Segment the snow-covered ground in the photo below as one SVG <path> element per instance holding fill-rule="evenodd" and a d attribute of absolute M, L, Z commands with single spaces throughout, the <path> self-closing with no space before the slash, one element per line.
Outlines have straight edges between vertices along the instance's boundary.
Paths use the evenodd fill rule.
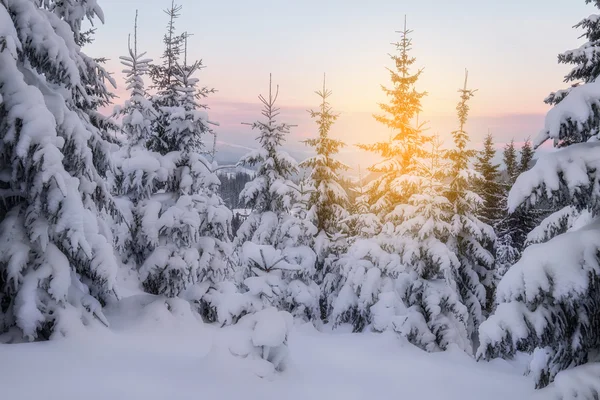
<path fill-rule="evenodd" d="M 293 400 L 342 399 L 498 400 L 549 399 L 549 392 L 534 392 L 532 379 L 522 376 L 522 363 L 510 363 L 498 360 L 490 363 L 477 363 L 459 350 L 428 354 L 403 341 L 393 334 L 352 334 L 339 330 L 323 333 L 307 324 L 296 324 L 289 338 L 290 360 L 285 372 L 265 375 L 261 360 L 234 356 L 232 350 L 243 333 L 241 327 L 219 328 L 203 324 L 181 303 L 169 312 L 161 300 L 140 308 L 154 299 L 145 294 L 126 299 L 116 308 L 106 310 L 112 330 L 96 329 L 78 337 L 39 343 L 0 345 L 0 398 L 13 400 L 58 399 L 114 400 L 151 399 L 289 399 Z"/>

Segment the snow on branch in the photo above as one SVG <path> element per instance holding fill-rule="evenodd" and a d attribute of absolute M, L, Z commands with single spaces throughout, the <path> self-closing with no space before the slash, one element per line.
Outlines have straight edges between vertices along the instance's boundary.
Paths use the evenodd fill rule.
<path fill-rule="evenodd" d="M 541 156 L 533 168 L 519 176 L 510 192 L 508 200 L 509 211 L 513 212 L 523 203 L 535 204 L 542 198 L 553 199 L 554 196 L 563 195 L 570 197 L 580 194 L 584 190 L 591 190 L 595 193 L 599 191 L 596 175 L 596 171 L 600 171 L 600 159 L 598 155 L 600 148 L 600 142 L 575 144 L 555 152 Z"/>

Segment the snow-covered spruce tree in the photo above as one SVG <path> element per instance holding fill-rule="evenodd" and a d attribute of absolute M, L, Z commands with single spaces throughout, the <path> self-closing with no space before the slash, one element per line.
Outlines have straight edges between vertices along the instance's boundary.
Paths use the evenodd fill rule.
<path fill-rule="evenodd" d="M 505 168 L 505 178 L 504 176 L 505 186 L 509 189 L 513 185 L 516 179 L 519 175 L 519 171 L 520 167 L 519 162 L 519 153 L 517 149 L 513 138 L 511 141 L 504 146 L 503 153 L 503 160 Z"/>
<path fill-rule="evenodd" d="M 481 327 L 478 357 L 484 359 L 499 357 L 511 358 L 518 351 L 535 352 L 530 369 L 538 388 L 545 387 L 556 378 L 558 387 L 566 398 L 595 398 L 600 390 L 597 379 L 600 368 L 597 362 L 600 348 L 600 277 L 600 228 L 597 217 L 599 205 L 598 186 L 598 173 L 600 166 L 600 148 L 595 138 L 600 117 L 600 84 L 597 78 L 600 71 L 597 48 L 600 31 L 597 15 L 593 15 L 576 25 L 584 28 L 588 42 L 578 49 L 562 54 L 558 60 L 564 63 L 574 63 L 575 67 L 567 77 L 567 81 L 577 78 L 583 81 L 581 85 L 554 95 L 554 106 L 547 114 L 544 128 L 533 143 L 538 146 L 550 139 L 561 149 L 541 156 L 533 167 L 519 177 L 510 193 L 508 204 L 511 212 L 520 207 L 532 206 L 541 201 L 548 201 L 561 208 L 569 204 L 577 211 L 588 209 L 591 222 L 580 224 L 550 239 L 554 232 L 550 232 L 545 242 L 527 247 L 519 261 L 509 269 L 498 286 L 496 311 Z M 562 370 L 579 367 L 570 373 L 557 375 Z M 594 379 L 584 379 L 590 371 L 594 371 Z M 600 9 L 600 2 L 594 1 L 595 5 Z M 567 379 L 570 375 L 575 377 L 574 381 Z"/>
<path fill-rule="evenodd" d="M 392 57 L 396 64 L 396 71 L 391 71 L 393 89 L 383 89 L 391 98 L 390 105 L 380 105 L 387 115 L 375 118 L 394 130 L 390 142 L 361 147 L 381 154 L 386 160 L 370 169 L 382 174 L 368 185 L 367 192 L 372 209 L 379 214 L 384 224 L 380 233 L 372 238 L 356 239 L 339 262 L 342 278 L 342 288 L 333 305 L 332 319 L 335 325 L 350 323 L 357 332 L 368 326 L 375 330 L 393 329 L 409 339 L 412 343 L 431 351 L 459 342 L 461 348 L 471 351 L 467 330 L 468 313 L 457 294 L 456 279 L 459 261 L 446 245 L 450 232 L 449 218 L 451 209 L 442 180 L 446 166 L 440 152 L 438 142 L 434 141 L 433 151 L 424 145 L 432 139 L 424 136 L 420 126 L 414 127 L 412 123 L 420 108 L 420 100 L 424 93 L 417 92 L 414 86 L 421 72 L 411 75 L 408 68 L 416 61 L 408 55 L 411 46 L 410 33 L 405 24 L 401 40 L 396 46 L 400 54 Z"/>
<path fill-rule="evenodd" d="M 496 269 L 496 280 L 499 281 L 506 272 L 508 268 L 516 262 L 520 256 L 520 247 L 517 241 L 519 237 L 524 241 L 526 233 L 521 231 L 512 214 L 508 210 L 507 204 L 509 191 L 516 179 L 519 173 L 519 169 L 518 154 L 513 139 L 503 148 L 503 162 L 505 166 L 504 176 L 501 179 L 502 195 L 500 204 L 502 212 L 501 218 L 497 221 L 494 226 L 497 236 L 495 251 Z"/>
<path fill-rule="evenodd" d="M 574 28 L 583 29 L 584 33 L 581 37 L 587 40 L 583 45 L 578 48 L 564 52 L 558 55 L 558 62 L 562 64 L 570 64 L 574 66 L 564 78 L 565 83 L 573 83 L 570 88 L 553 92 L 544 100 L 547 104 L 555 106 L 559 104 L 569 95 L 571 91 L 583 84 L 592 84 L 600 74 L 600 64 L 596 61 L 600 51 L 600 28 L 597 15 L 591 15 L 577 23 Z M 561 129 L 560 135 L 552 137 L 555 147 L 559 148 L 566 147 L 572 144 L 596 141 L 600 132 L 600 119 L 590 114 L 589 119 L 581 118 L 572 121 Z M 586 4 L 592 4 L 600 9 L 600 2 L 596 0 L 585 0 Z M 588 93 L 587 98 L 588 102 L 593 98 L 594 93 Z"/>
<path fill-rule="evenodd" d="M 510 266 L 518 260 L 527 243 L 527 235 L 541 222 L 544 209 L 539 207 L 533 207 L 527 210 L 519 208 L 512 212 L 508 211 L 507 202 L 510 189 L 520 174 L 528 170 L 532 162 L 534 153 L 528 138 L 524 144 L 520 153 L 520 161 L 518 157 L 519 155 L 513 140 L 505 146 L 503 156 L 506 167 L 506 176 L 502 185 L 503 195 L 501 203 L 504 213 L 502 217 L 495 225 L 498 236 L 496 248 L 496 279 L 499 280 Z"/>
<path fill-rule="evenodd" d="M 148 73 L 151 60 L 144 57 L 146 53 L 139 53 L 137 47 L 137 19 L 138 15 L 136 10 L 133 41 L 133 47 L 129 36 L 128 45 L 128 55 L 120 57 L 122 64 L 126 67 L 123 71 L 126 76 L 126 89 L 130 91 L 130 98 L 121 106 L 116 106 L 113 115 L 122 119 L 121 130 L 127 139 L 124 145 L 115 155 L 115 163 L 118 171 L 115 178 L 114 190 L 118 195 L 117 199 L 125 215 L 129 216 L 124 223 L 115 223 L 113 229 L 117 238 L 117 246 L 122 254 L 125 262 L 133 262 L 135 266 L 143 263 L 148 254 L 148 249 L 143 246 L 143 242 L 139 237 L 141 230 L 142 216 L 138 214 L 140 202 L 147 199 L 158 191 L 167 179 L 164 175 L 169 170 L 161 167 L 161 155 L 148 150 L 146 146 L 153 134 L 152 127 L 157 114 L 150 101 L 144 83 L 144 76 Z"/>
<path fill-rule="evenodd" d="M 117 126 L 109 116 L 105 116 L 99 109 L 110 105 L 112 101 L 116 96 L 108 90 L 107 83 L 115 89 L 116 83 L 102 65 L 108 60 L 104 58 L 92 58 L 81 52 L 79 53 L 82 73 L 81 80 L 86 92 L 87 96 L 74 96 L 73 100 L 77 105 L 78 109 L 86 114 L 92 124 L 99 129 L 100 135 L 94 135 L 89 142 L 94 155 L 94 164 L 101 175 L 108 173 L 112 168 L 109 157 L 105 157 L 111 150 L 110 144 L 116 141 L 108 133 L 115 130 Z M 95 27 L 82 32 L 82 24 L 86 19 L 92 26 L 96 17 L 104 23 L 104 14 L 96 1 L 63 1 L 52 0 L 39 2 L 41 7 L 55 14 L 68 24 L 72 30 L 75 43 L 80 47 L 93 42 Z M 114 217 L 119 217 L 111 204 L 111 211 Z M 106 195 L 107 201 L 110 200 L 110 196 Z"/>
<path fill-rule="evenodd" d="M 318 231 L 315 241 L 315 251 L 317 255 L 316 274 L 316 282 L 322 286 L 320 305 L 321 318 L 326 320 L 331 308 L 330 294 L 337 292 L 340 276 L 334 265 L 339 256 L 346 248 L 346 241 L 340 231 L 340 222 L 348 216 L 348 195 L 340 183 L 340 173 L 349 169 L 347 165 L 333 158 L 345 144 L 341 141 L 330 137 L 330 130 L 333 124 L 338 119 L 338 114 L 333 113 L 328 99 L 332 92 L 326 88 L 324 75 L 322 90 L 315 92 L 322 100 L 318 111 L 309 110 L 311 116 L 317 122 L 319 137 L 314 139 L 308 139 L 303 142 L 314 148 L 316 155 L 307 159 L 301 163 L 300 167 L 308 168 L 311 172 L 309 178 L 314 188 L 309 200 L 308 216 L 314 223 Z"/>
<path fill-rule="evenodd" d="M 460 284 L 466 284 L 461 280 L 459 259 L 449 244 L 453 235 L 452 225 L 453 205 L 447 197 L 446 177 L 449 166 L 442 154 L 439 141 L 424 137 L 418 128 L 410 128 L 411 119 L 403 120 L 411 109 L 413 118 L 416 112 L 413 101 L 418 101 L 412 86 L 406 99 L 396 97 L 392 103 L 398 105 L 393 111 L 401 115 L 392 117 L 387 121 L 398 121 L 396 128 L 400 133 L 393 138 L 389 148 L 395 152 L 382 154 L 389 157 L 383 173 L 396 178 L 369 186 L 374 200 L 381 201 L 380 191 L 389 193 L 392 184 L 395 191 L 394 204 L 387 204 L 392 198 L 388 196 L 383 204 L 394 207 L 391 212 L 385 212 L 384 208 L 376 207 L 382 216 L 384 224 L 382 232 L 373 238 L 357 239 L 339 262 L 344 284 L 334 304 L 332 318 L 335 324 L 351 323 L 357 332 L 368 326 L 377 331 L 393 329 L 416 345 L 429 351 L 444 350 L 453 343 L 468 353 L 472 353 L 471 334 L 475 327 L 469 325 L 469 311 L 462 299 Z M 402 55 L 398 60 L 409 60 L 406 54 L 407 35 L 409 31 L 405 29 Z M 394 78 L 398 88 L 406 81 Z M 424 146 L 427 141 L 434 145 L 431 151 Z M 472 252 L 478 257 L 484 252 Z M 382 144 L 379 149 L 388 149 Z M 456 242 L 450 244 L 457 248 Z M 460 234 L 466 235 L 467 229 Z"/>
<path fill-rule="evenodd" d="M 349 214 L 345 219 L 340 222 L 340 228 L 343 235 L 346 236 L 349 246 L 358 238 L 364 238 L 373 237 L 379 234 L 381 230 L 381 222 L 376 214 L 371 213 L 369 201 L 362 174 L 360 164 L 358 167 L 358 177 L 354 186 L 349 188 L 349 192 L 354 195 L 354 201 L 349 210 Z"/>
<path fill-rule="evenodd" d="M 339 115 L 332 112 L 332 109 L 328 100 L 332 92 L 326 88 L 324 78 L 322 90 L 315 92 L 322 100 L 318 111 L 310 110 L 311 118 L 315 119 L 318 127 L 319 138 L 304 140 L 304 143 L 314 148 L 316 155 L 307 159 L 301 163 L 299 167 L 308 168 L 311 172 L 309 178 L 312 182 L 315 190 L 311 196 L 309 213 L 312 217 L 319 232 L 323 232 L 330 235 L 338 231 L 337 224 L 341 218 L 346 217 L 348 197 L 346 192 L 339 182 L 339 174 L 350 167 L 333 158 L 345 144 L 340 140 L 330 138 L 330 130 Z"/>
<path fill-rule="evenodd" d="M 390 141 L 366 145 L 359 145 L 360 148 L 377 153 L 385 160 L 370 167 L 369 170 L 380 175 L 367 185 L 367 191 L 372 210 L 382 217 L 391 211 L 399 203 L 405 203 L 418 185 L 418 177 L 415 172 L 417 168 L 415 159 L 424 154 L 423 145 L 429 140 L 422 132 L 423 125 L 413 125 L 413 121 L 421 109 L 421 98 L 427 93 L 416 91 L 415 86 L 423 70 L 419 70 L 414 74 L 409 71 L 416 60 L 408 54 L 412 47 L 412 40 L 409 36 L 412 31 L 407 28 L 405 19 L 404 30 L 400 32 L 401 40 L 394 44 L 399 54 L 390 56 L 395 64 L 395 69 L 389 69 L 392 83 L 392 88 L 381 87 L 390 99 L 389 104 L 378 104 L 384 113 L 373 117 L 392 130 Z"/>
<path fill-rule="evenodd" d="M 126 67 L 123 72 L 126 76 L 126 88 L 130 93 L 130 98 L 124 102 L 122 106 L 115 107 L 114 116 L 122 118 L 122 124 L 121 129 L 126 136 L 128 148 L 139 146 L 145 146 L 152 134 L 152 123 L 156 115 L 151 103 L 148 99 L 148 94 L 146 90 L 143 77 L 148 74 L 151 59 L 144 57 L 146 53 L 139 53 L 137 47 L 137 22 L 138 14 L 136 10 L 134 29 L 133 48 L 130 35 L 128 39 L 128 55 L 120 57 L 122 65 Z"/>
<path fill-rule="evenodd" d="M 291 213 L 292 207 L 297 204 L 298 189 L 290 179 L 297 170 L 297 162 L 281 149 L 291 126 L 277 121 L 279 110 L 275 105 L 278 95 L 278 89 L 273 93 L 270 79 L 269 97 L 258 96 L 264 107 L 262 113 L 266 120 L 260 120 L 248 125 L 259 131 L 258 141 L 261 147 L 251 152 L 240 160 L 239 165 L 257 167 L 255 178 L 246 184 L 244 189 L 240 194 L 240 198 L 252 211 L 237 232 L 235 243 L 241 266 L 240 277 L 249 294 L 256 297 L 265 306 L 273 306 L 285 311 L 289 311 L 295 316 L 313 319 L 318 317 L 319 288 L 313 280 L 315 273 L 316 255 L 311 247 L 316 228 L 308 219 Z"/>
<path fill-rule="evenodd" d="M 451 168 L 449 176 L 449 189 L 446 195 L 452 206 L 452 216 L 450 220 L 452 234 L 448 241 L 448 245 L 458 258 L 460 265 L 458 272 L 457 286 L 462 300 L 469 310 L 469 335 L 475 337 L 478 327 L 483 321 L 488 311 L 488 302 L 491 298 L 493 291 L 493 282 L 494 258 L 490 250 L 493 246 L 495 235 L 492 227 L 479 219 L 479 212 L 484 200 L 471 189 L 475 186 L 475 182 L 479 177 L 477 173 L 470 165 L 471 158 L 475 155 L 475 151 L 467 149 L 469 137 L 465 129 L 469 111 L 468 101 L 473 97 L 476 90 L 468 89 L 467 85 L 468 73 L 466 71 L 464 87 L 458 91 L 461 95 L 457 108 L 457 113 L 459 121 L 459 129 L 452 132 L 455 148 L 448 151 L 447 156 L 451 164 Z"/>
<path fill-rule="evenodd" d="M 519 169 L 519 174 L 523 173 L 530 169 L 532 165 L 535 152 L 532 145 L 530 138 L 527 138 L 521 148 L 520 154 Z"/>
<path fill-rule="evenodd" d="M 447 244 L 452 233 L 449 221 L 452 215 L 452 205 L 446 197 L 447 185 L 444 181 L 448 167 L 440 149 L 439 141 L 434 140 L 432 149 L 425 157 L 415 160 L 417 167 L 415 172 L 419 177 L 418 186 L 407 202 L 398 204 L 393 211 L 386 216 L 381 233 L 377 237 L 357 240 L 340 260 L 343 282 L 343 286 L 334 304 L 333 319 L 336 324 L 351 323 L 357 332 L 368 326 L 377 331 L 392 329 L 408 339 L 412 343 L 428 351 L 445 349 L 453 343 L 468 353 L 472 351 L 468 328 L 469 313 L 459 294 L 458 281 L 459 260 Z"/>
<path fill-rule="evenodd" d="M 197 89 L 198 79 L 192 76 L 203 67 L 200 61 L 187 65 L 184 48 L 184 63 L 176 65 L 173 74 L 173 88 L 176 93 L 173 106 L 162 106 L 162 110 L 169 115 L 168 122 L 161 134 L 164 156 L 163 165 L 173 168 L 165 174 L 167 178 L 163 189 L 138 205 L 141 224 L 140 238 L 143 248 L 148 249 L 148 254 L 140 269 L 141 279 L 145 288 L 149 293 L 171 297 L 182 296 L 197 304 L 200 314 L 208 321 L 223 321 L 224 316 L 219 313 L 219 301 L 221 292 L 231 290 L 230 285 L 222 283 L 231 273 L 231 250 L 230 246 L 231 212 L 224 204 L 218 193 L 219 180 L 214 171 L 214 167 L 204 156 L 204 143 L 207 136 L 213 140 L 205 105 L 198 102 L 206 93 L 204 89 Z"/>
<path fill-rule="evenodd" d="M 494 163 L 494 158 L 496 154 L 492 135 L 489 132 L 484 141 L 484 148 L 476 157 L 474 167 L 480 176 L 474 182 L 475 192 L 483 199 L 483 203 L 479 213 L 482 221 L 493 226 L 501 219 L 503 213 L 502 206 L 502 198 L 503 194 L 502 187 L 499 180 L 499 165 Z"/>
<path fill-rule="evenodd" d="M 395 304 L 403 304 L 403 297 L 395 292 L 395 283 L 399 273 L 403 270 L 404 266 L 397 255 L 402 252 L 402 240 L 396 230 L 397 224 L 396 209 L 407 206 L 410 200 L 417 201 L 415 196 L 426 182 L 422 159 L 426 155 L 432 155 L 424 148 L 424 143 L 431 139 L 422 135 L 421 126 L 413 127 L 413 120 L 421 109 L 420 100 L 426 93 L 416 91 L 415 84 L 423 70 L 411 75 L 410 68 L 416 60 L 408 55 L 411 48 L 410 30 L 406 26 L 406 20 L 401 36 L 401 40 L 395 46 L 399 54 L 391 56 L 396 68 L 390 72 L 393 85 L 391 89 L 383 87 L 384 92 L 391 98 L 390 104 L 379 104 L 385 115 L 375 115 L 375 119 L 392 129 L 391 141 L 369 145 L 362 145 L 358 147 L 371 151 L 378 152 L 385 160 L 371 167 L 370 170 L 380 175 L 366 185 L 366 195 L 372 212 L 376 213 L 385 225 L 380 233 L 374 237 L 354 240 L 346 255 L 340 259 L 339 266 L 342 276 L 341 289 L 333 305 L 332 318 L 335 325 L 346 323 L 352 324 L 355 331 L 360 331 L 370 324 L 374 324 L 375 329 L 383 330 L 390 326 L 389 318 L 376 322 L 372 306 L 384 299 Z M 388 313 L 392 316 L 396 313 L 392 310 Z"/>
<path fill-rule="evenodd" d="M 82 120 L 92 125 L 95 133 L 89 137 L 88 144 L 92 153 L 92 163 L 98 174 L 94 182 L 96 189 L 91 197 L 96 205 L 102 205 L 99 209 L 100 217 L 99 222 L 102 226 L 102 230 L 106 232 L 110 230 L 108 220 L 123 223 L 123 217 L 113 200 L 110 186 L 107 182 L 107 178 L 111 175 L 114 168 L 111 155 L 118 142 L 112 134 L 118 127 L 111 117 L 103 114 L 99 109 L 108 107 L 116 96 L 109 89 L 108 85 L 116 89 L 116 83 L 109 72 L 104 69 L 105 58 L 91 58 L 79 50 L 78 63 L 80 72 L 81 87 L 85 89 L 85 95 L 80 95 L 76 89 L 72 98 L 75 112 L 82 113 Z M 67 23 L 71 29 L 75 43 L 80 49 L 85 45 L 93 42 L 95 29 L 81 30 L 82 24 L 85 20 L 92 25 L 97 17 L 103 24 L 104 20 L 103 12 L 96 1 L 91 2 L 78 0 L 70 1 L 52 1 L 39 2 L 40 7 L 58 16 L 62 21 Z M 63 163 L 70 174 L 77 176 L 82 173 L 79 163 Z"/>
<path fill-rule="evenodd" d="M 118 267 L 112 248 L 110 230 L 101 220 L 101 213 L 112 208 L 112 200 L 102 175 L 111 167 L 107 151 L 111 149 L 97 120 L 93 118 L 100 102 L 110 99 L 104 81 L 108 76 L 96 62 L 81 52 L 79 27 L 83 18 L 102 17 L 102 12 L 95 2 L 70 1 L 68 5 L 51 2 L 5 1 L 0 4 L 0 170 L 0 333 L 13 329 L 29 340 L 65 335 L 81 324 L 88 325 L 97 319 L 106 324 L 100 305 L 114 293 L 113 286 Z M 71 13 L 63 13 L 66 6 Z"/>
<path fill-rule="evenodd" d="M 514 241 L 521 253 L 528 244 L 528 236 L 534 228 L 536 228 L 548 213 L 548 202 L 539 204 L 527 210 L 523 208 L 519 208 L 512 213 L 509 218 L 517 227 L 514 234 Z M 520 151 L 520 158 L 519 162 L 518 175 L 523 173 L 529 170 L 533 164 L 534 150 L 530 139 L 527 137 Z"/>
<path fill-rule="evenodd" d="M 347 253 L 349 248 L 354 245 L 357 241 L 376 237 L 381 233 L 382 227 L 382 223 L 378 216 L 370 211 L 369 199 L 365 189 L 360 166 L 358 168 L 358 178 L 354 187 L 349 188 L 355 193 L 355 200 L 350 210 L 350 214 L 344 220 L 340 221 L 341 231 L 345 238 L 344 254 Z M 334 278 L 329 285 L 323 285 L 322 296 L 326 296 L 329 307 L 327 315 L 327 322 L 334 311 L 338 314 L 333 317 L 334 323 L 337 324 L 349 322 L 354 324 L 354 329 L 359 330 L 364 326 L 364 321 L 353 301 L 344 305 L 337 300 L 343 286 L 347 280 L 343 275 L 341 263 L 338 256 L 334 267 L 338 273 L 331 278 Z M 337 310 L 334 309 L 337 301 Z"/>
<path fill-rule="evenodd" d="M 166 137 L 171 117 L 171 112 L 175 111 L 179 105 L 180 98 L 180 94 L 177 89 L 179 85 L 176 77 L 179 72 L 180 59 L 185 40 L 185 34 L 176 34 L 175 27 L 176 20 L 180 15 L 183 6 L 178 5 L 172 0 L 171 7 L 163 11 L 169 17 L 169 21 L 167 25 L 167 32 L 164 36 L 163 40 L 164 46 L 164 51 L 161 57 L 162 64 L 150 64 L 150 73 L 153 83 L 152 88 L 156 90 L 156 94 L 152 98 L 153 107 L 157 110 L 157 118 L 155 118 L 153 126 L 153 135 L 148 142 L 148 148 L 164 155 L 174 148 L 174 144 L 169 142 L 168 138 Z"/>
<path fill-rule="evenodd" d="M 447 197 L 447 172 L 450 167 L 441 150 L 439 139 L 434 139 L 431 154 L 420 162 L 419 174 L 424 180 L 417 193 L 410 197 L 408 204 L 399 205 L 388 218 L 395 226 L 392 238 L 401 241 L 401 259 L 405 269 L 399 274 L 395 285 L 406 311 L 391 319 L 391 327 L 414 344 L 428 351 L 444 350 L 452 343 L 471 355 L 472 349 L 470 333 L 469 310 L 461 295 L 463 291 L 468 294 L 473 290 L 460 272 L 462 260 L 458 258 L 451 243 L 455 228 L 450 222 L 456 211 Z M 382 297 L 373 308 L 373 312 L 381 321 L 389 318 L 388 313 L 399 306 Z M 460 284 L 465 285 L 466 289 L 461 289 Z M 464 258 L 469 253 L 465 251 Z M 472 298 L 467 297 L 467 303 Z"/>

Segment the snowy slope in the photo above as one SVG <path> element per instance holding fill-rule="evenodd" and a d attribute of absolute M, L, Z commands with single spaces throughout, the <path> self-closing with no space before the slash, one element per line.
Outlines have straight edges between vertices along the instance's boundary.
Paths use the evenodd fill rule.
<path fill-rule="evenodd" d="M 283 373 L 262 378 L 257 376 L 260 366 L 257 361 L 234 356 L 230 350 L 242 333 L 237 326 L 221 329 L 203 324 L 180 304 L 170 312 L 151 296 L 141 295 L 124 300 L 118 309 L 107 309 L 113 330 L 94 331 L 82 337 L 41 343 L 0 345 L 0 386 L 3 399 L 19 400 L 42 399 L 72 400 L 191 399 L 303 399 L 340 399 L 349 400 L 385 398 L 432 400 L 500 400 L 541 399 L 548 398 L 548 392 L 534 393 L 532 381 L 522 375 L 521 368 L 499 360 L 491 363 L 477 363 L 458 350 L 428 355 L 391 334 L 320 333 L 308 325 L 295 326 L 290 339 L 291 363 Z M 142 310 L 139 306 L 151 303 Z"/>

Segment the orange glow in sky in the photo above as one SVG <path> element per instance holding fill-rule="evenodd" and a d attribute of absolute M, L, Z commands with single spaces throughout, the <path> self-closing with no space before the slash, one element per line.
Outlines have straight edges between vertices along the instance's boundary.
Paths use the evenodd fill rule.
<path fill-rule="evenodd" d="M 313 93 L 320 85 L 323 72 L 327 73 L 328 86 L 333 92 L 330 103 L 341 115 L 331 134 L 351 144 L 381 140 L 389 135 L 386 128 L 375 122 L 370 114 L 378 111 L 377 103 L 387 101 L 379 85 L 389 85 L 389 75 L 385 68 L 392 65 L 387 53 L 395 51 L 390 43 L 396 41 L 405 15 L 410 29 L 414 30 L 412 55 L 418 60 L 414 66 L 426 68 L 416 88 L 430 93 L 423 100 L 422 120 L 430 120 L 430 130 L 447 140 L 450 131 L 456 128 L 455 109 L 465 67 L 470 71 L 470 85 L 479 90 L 471 103 L 470 120 L 466 130 L 471 133 L 473 147 L 478 147 L 489 128 L 500 144 L 514 137 L 518 142 L 539 132 L 547 108 L 542 100 L 552 91 L 563 88 L 562 77 L 568 69 L 557 64 L 557 53 L 576 47 L 578 32 L 570 28 L 592 9 L 581 2 L 564 0 L 510 0 L 494 3 L 471 0 L 444 2 L 436 0 L 412 1 L 373 0 L 367 8 L 363 1 L 347 0 L 289 2 L 260 0 L 249 3 L 238 1 L 226 4 L 181 0 L 184 10 L 177 29 L 192 33 L 190 51 L 192 58 L 202 58 L 207 68 L 198 76 L 203 84 L 218 89 L 217 93 L 206 100 L 212 118 L 222 123 L 218 130 L 220 141 L 231 144 L 253 146 L 253 136 L 238 122 L 256 119 L 261 108 L 256 96 L 266 90 L 269 72 L 280 87 L 280 105 L 283 117 L 298 125 L 288 143 L 299 152 L 306 150 L 298 141 L 302 138 L 316 134 L 315 127 L 305 110 L 315 107 L 319 100 Z M 107 23 L 99 28 L 98 40 L 87 49 L 91 55 L 109 57 L 108 69 L 114 72 L 120 86 L 116 92 L 125 98 L 118 59 L 126 51 L 127 34 L 131 32 L 135 10 L 139 8 L 139 46 L 157 61 L 160 56 L 166 19 L 162 11 L 170 1 L 134 1 L 102 0 Z"/>

